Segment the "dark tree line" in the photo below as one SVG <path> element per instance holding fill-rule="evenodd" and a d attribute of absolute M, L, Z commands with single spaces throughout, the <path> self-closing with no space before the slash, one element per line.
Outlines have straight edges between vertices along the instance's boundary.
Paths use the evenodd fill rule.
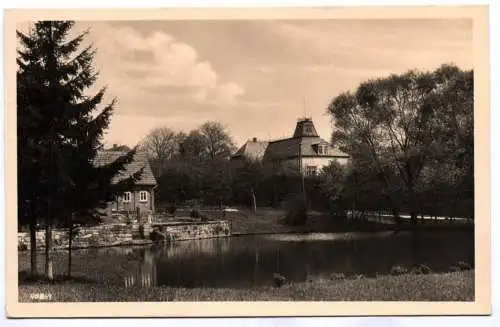
<path fill-rule="evenodd" d="M 37 274 L 37 255 L 36 232 L 40 225 L 45 228 L 45 274 L 48 279 L 53 279 L 52 254 L 52 227 L 63 226 L 68 228 L 70 241 L 75 224 L 91 223 L 98 220 L 98 211 L 109 200 L 140 177 L 141 172 L 117 184 L 111 184 L 111 179 L 133 159 L 134 149 L 114 162 L 99 168 L 95 167 L 93 160 L 102 146 L 103 131 L 107 128 L 115 105 L 115 101 L 100 107 L 105 91 L 104 87 L 91 97 L 85 92 L 96 82 L 97 76 L 92 64 L 95 51 L 91 46 L 81 47 L 88 31 L 68 40 L 68 33 L 75 23 L 71 21 L 38 21 L 25 33 L 17 32 L 19 42 L 17 65 L 17 97 L 18 209 L 19 224 L 30 226 L 31 273 Z M 71 274 L 71 261 L 69 260 L 68 274 Z M 68 254 L 71 260 L 70 245 Z"/>

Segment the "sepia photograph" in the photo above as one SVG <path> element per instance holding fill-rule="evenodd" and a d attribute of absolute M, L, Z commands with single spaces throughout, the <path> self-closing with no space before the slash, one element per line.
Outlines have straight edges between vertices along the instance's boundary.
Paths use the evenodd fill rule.
<path fill-rule="evenodd" d="M 132 11 L 58 12 L 16 11 L 6 12 L 6 65 L 10 70 L 7 114 L 8 150 L 8 276 L 12 277 L 8 302 L 14 315 L 63 315 L 62 303 L 85 305 L 92 317 L 93 306 L 105 302 L 115 307 L 99 307 L 100 315 L 128 315 L 127 304 L 156 305 L 154 316 L 165 309 L 175 316 L 173 303 L 192 303 L 193 315 L 273 311 L 272 303 L 295 303 L 295 310 L 276 309 L 276 313 L 307 315 L 305 302 L 323 315 L 335 314 L 335 303 L 392 303 L 383 312 L 397 314 L 398 302 L 411 306 L 404 313 L 418 312 L 417 303 L 427 303 L 422 314 L 444 302 L 465 313 L 489 313 L 489 206 L 488 102 L 487 9 L 479 7 L 442 9 L 419 9 L 338 11 L 323 9 L 309 11 L 261 10 L 245 14 L 245 10 L 227 10 L 219 15 L 198 9 L 191 16 L 184 11 L 134 16 Z M 210 312 L 217 303 L 240 303 L 237 310 L 222 307 Z M 375 309 L 363 310 L 364 305 L 341 312 L 369 314 Z M 261 303 L 258 311 L 251 307 L 250 302 Z M 199 309 L 196 302 L 210 303 Z"/>

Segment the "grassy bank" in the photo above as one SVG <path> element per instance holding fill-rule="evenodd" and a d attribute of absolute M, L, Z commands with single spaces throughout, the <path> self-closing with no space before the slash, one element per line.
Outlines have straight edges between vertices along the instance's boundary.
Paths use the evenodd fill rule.
<path fill-rule="evenodd" d="M 305 282 L 288 284 L 280 288 L 270 287 L 260 287 L 249 289 L 210 288 L 177 288 L 167 287 L 145 288 L 126 288 L 120 285 L 71 282 L 64 282 L 54 285 L 43 283 L 23 285 L 19 286 L 19 302 L 31 302 L 31 294 L 40 293 L 51 294 L 51 300 L 64 302 L 79 301 L 223 301 L 289 301 L 294 300 L 317 301 L 474 301 L 474 271 L 463 271 L 454 273 L 419 275 L 408 274 L 399 276 L 382 276 L 382 277 L 351 280 L 315 279 Z"/>
<path fill-rule="evenodd" d="M 411 231 L 416 229 L 420 231 L 473 231 L 474 225 L 472 224 L 442 220 L 418 220 L 415 226 L 408 220 L 403 220 L 398 227 L 391 219 L 382 220 L 372 219 L 342 220 L 334 219 L 326 213 L 312 211 L 308 213 L 308 218 L 305 226 L 289 226 L 283 223 L 284 214 L 283 210 L 273 209 L 261 209 L 260 207 L 256 213 L 243 209 L 239 212 L 233 213 L 228 213 L 223 219 L 231 221 L 232 235 L 265 234 L 294 233 L 315 232 L 351 232 L 355 231 L 366 232 L 373 232 L 397 230 L 402 231 Z"/>

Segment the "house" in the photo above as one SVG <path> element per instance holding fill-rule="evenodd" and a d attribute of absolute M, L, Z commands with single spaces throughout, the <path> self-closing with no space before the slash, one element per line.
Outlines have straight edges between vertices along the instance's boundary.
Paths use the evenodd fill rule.
<path fill-rule="evenodd" d="M 261 160 L 265 162 L 271 162 L 275 164 L 284 165 L 294 167 L 299 167 L 305 175 L 315 175 L 324 167 L 329 165 L 332 161 L 336 161 L 341 164 L 345 164 L 349 161 L 349 156 L 333 146 L 328 142 L 319 136 L 311 118 L 302 118 L 298 120 L 292 137 L 273 141 L 259 141 L 255 138 L 247 142 L 232 156 L 236 160 L 244 157 L 253 160 Z"/>
<path fill-rule="evenodd" d="M 139 220 L 150 216 L 155 211 L 154 200 L 154 193 L 157 183 L 152 171 L 146 154 L 142 152 L 136 152 L 132 162 L 125 167 L 125 170 L 118 174 L 111 182 L 116 183 L 128 177 L 144 168 L 141 177 L 130 190 L 127 191 L 108 204 L 106 214 L 110 219 L 113 213 L 131 214 Z M 107 150 L 98 153 L 93 163 L 98 167 L 104 166 L 113 162 L 120 157 L 127 153 L 123 151 Z"/>
<path fill-rule="evenodd" d="M 263 158 L 269 143 L 268 141 L 260 141 L 254 138 L 246 142 L 237 152 L 232 155 L 232 159 L 235 160 L 244 159 L 261 161 Z"/>

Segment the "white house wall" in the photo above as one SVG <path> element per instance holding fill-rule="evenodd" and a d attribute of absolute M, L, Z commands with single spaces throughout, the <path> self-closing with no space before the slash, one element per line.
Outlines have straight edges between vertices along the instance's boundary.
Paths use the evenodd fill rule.
<path fill-rule="evenodd" d="M 307 166 L 315 166 L 317 167 L 317 171 L 321 170 L 322 168 L 329 165 L 332 161 L 336 161 L 342 165 L 346 165 L 348 161 L 348 158 L 332 158 L 310 157 L 304 157 L 306 158 L 302 158 L 302 167 L 304 168 Z M 287 159 L 283 161 L 284 166 L 285 165 L 296 166 L 298 161 L 298 159 L 293 158 L 295 159 Z"/>

